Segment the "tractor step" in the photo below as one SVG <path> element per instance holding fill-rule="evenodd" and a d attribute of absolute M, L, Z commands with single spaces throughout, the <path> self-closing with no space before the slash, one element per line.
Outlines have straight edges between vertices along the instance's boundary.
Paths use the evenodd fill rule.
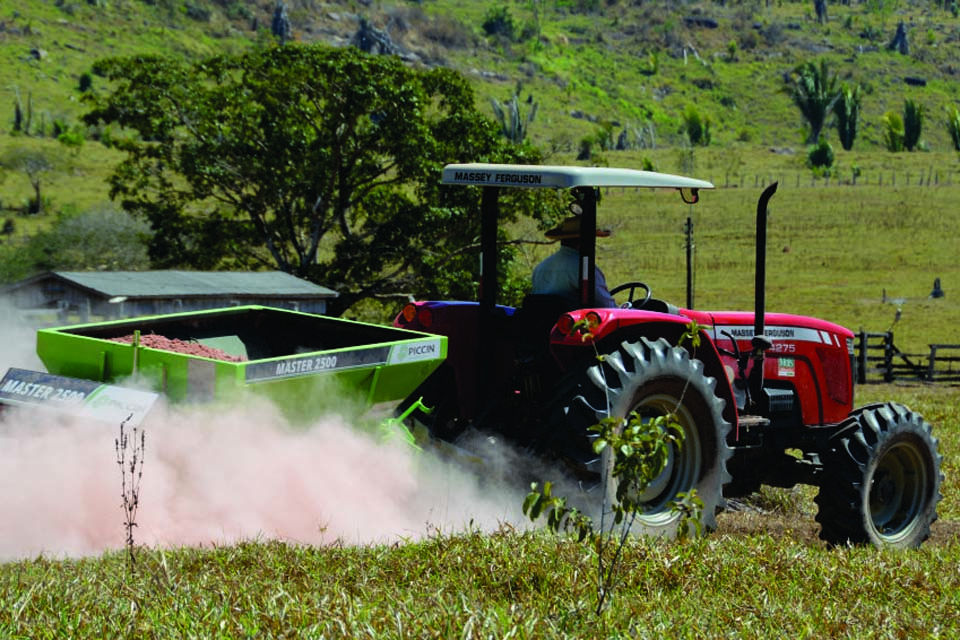
<path fill-rule="evenodd" d="M 748 430 L 759 427 L 766 427 L 770 425 L 770 420 L 764 416 L 750 415 L 742 415 L 738 417 L 738 422 L 740 427 Z"/>

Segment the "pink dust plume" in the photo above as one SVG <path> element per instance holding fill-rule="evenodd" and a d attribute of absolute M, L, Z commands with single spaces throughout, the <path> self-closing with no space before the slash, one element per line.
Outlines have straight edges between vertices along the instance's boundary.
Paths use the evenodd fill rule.
<path fill-rule="evenodd" d="M 137 544 L 164 548 L 234 543 L 241 540 L 276 539 L 302 544 L 372 544 L 413 540 L 442 531 L 446 533 L 472 526 L 490 531 L 506 523 L 522 526 L 522 492 L 479 483 L 475 475 L 402 444 L 382 442 L 375 429 L 354 418 L 326 416 L 305 427 L 291 428 L 270 404 L 234 408 L 198 405 L 182 407 L 155 406 L 142 426 L 146 444 L 134 539 Z M 120 471 L 114 447 L 120 426 L 82 421 L 68 415 L 35 410 L 7 410 L 0 418 L 0 562 L 33 557 L 72 557 L 94 555 L 124 548 L 125 534 Z M 0 322 L 0 375 L 12 366 L 43 371 L 33 351 L 34 330 L 16 322 Z M 0 308 L 0 320 L 9 319 L 10 309 Z"/>

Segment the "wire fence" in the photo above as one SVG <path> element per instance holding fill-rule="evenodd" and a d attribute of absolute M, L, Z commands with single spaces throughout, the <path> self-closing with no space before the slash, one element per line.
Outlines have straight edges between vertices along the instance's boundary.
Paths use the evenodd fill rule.
<path fill-rule="evenodd" d="M 782 185 L 793 184 L 797 187 L 866 186 L 924 186 L 928 187 L 941 186 L 953 186 L 955 171 L 932 168 L 926 170 L 914 171 L 863 172 L 859 171 L 848 172 L 843 176 L 818 176 L 811 171 L 797 172 L 792 175 L 786 174 L 755 174 L 751 175 L 739 174 L 725 174 L 722 181 L 711 180 L 717 187 L 732 188 L 762 188 L 774 182 L 778 182 Z"/>

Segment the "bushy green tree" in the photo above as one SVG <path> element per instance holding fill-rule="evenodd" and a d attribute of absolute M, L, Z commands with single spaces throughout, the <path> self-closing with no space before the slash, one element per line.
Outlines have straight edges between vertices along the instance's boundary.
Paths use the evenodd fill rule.
<path fill-rule="evenodd" d="M 45 147 L 29 145 L 16 145 L 8 148 L 0 157 L 0 169 L 13 173 L 20 173 L 26 176 L 29 181 L 34 193 L 27 206 L 27 212 L 34 214 L 40 214 L 44 212 L 44 200 L 42 186 L 47 176 L 62 165 L 62 157 L 57 151 Z"/>
<path fill-rule="evenodd" d="M 691 146 L 709 146 L 711 139 L 711 130 L 710 132 L 711 121 L 708 116 L 702 116 L 696 108 L 692 105 L 688 105 L 683 114 L 684 128 Z"/>
<path fill-rule="evenodd" d="M 835 159 L 835 154 L 832 146 L 822 134 L 816 145 L 814 145 L 809 149 L 807 158 L 808 166 L 813 169 L 818 170 L 828 170 L 833 166 Z"/>
<path fill-rule="evenodd" d="M 509 8 L 505 5 L 490 8 L 487 12 L 482 23 L 482 28 L 487 35 L 503 37 L 508 40 L 514 40 L 516 33 L 516 28 L 514 20 Z"/>
<path fill-rule="evenodd" d="M 441 166 L 450 162 L 477 161 L 539 162 L 539 154 L 528 146 L 506 144 L 493 122 L 478 112 L 474 93 L 463 77 L 450 70 L 415 71 L 393 56 L 371 56 L 356 49 L 291 44 L 186 63 L 162 56 L 104 60 L 95 69 L 111 83 L 111 91 L 98 92 L 85 119 L 89 125 L 105 124 L 136 133 L 138 137 L 114 138 L 113 144 L 127 155 L 111 176 L 111 194 L 127 210 L 144 217 L 151 225 L 150 257 L 155 267 L 230 268 L 272 267 L 318 282 L 340 292 L 330 311 L 337 315 L 365 298 L 402 294 L 473 299 L 478 269 L 479 190 L 440 187 Z M 500 209 L 505 220 L 527 213 L 540 217 L 554 215 L 551 209 L 509 202 Z M 519 191 L 512 197 L 534 200 L 529 191 Z M 513 257 L 508 248 L 500 254 L 506 265 Z"/>
<path fill-rule="evenodd" d="M 147 246 L 150 236 L 149 224 L 115 208 L 110 207 L 91 210 L 77 214 L 61 214 L 55 224 L 32 238 L 31 243 L 37 250 L 40 261 L 37 265 L 38 270 L 144 270 L 150 267 Z"/>
<path fill-rule="evenodd" d="M 787 91 L 800 112 L 809 129 L 807 144 L 817 143 L 827 118 L 839 96 L 836 76 L 830 74 L 828 66 L 825 60 L 821 60 L 818 65 L 811 61 L 805 62 L 794 69 Z"/>
<path fill-rule="evenodd" d="M 841 87 L 837 100 L 834 105 L 833 112 L 836 118 L 836 124 L 838 133 L 843 149 L 847 151 L 851 150 L 857 136 L 862 92 L 859 84 L 852 88 L 846 85 Z"/>
<path fill-rule="evenodd" d="M 48 228 L 19 242 L 8 244 L 0 254 L 0 279 L 5 282 L 12 282 L 43 271 L 58 270 L 144 270 L 150 267 L 147 249 L 150 233 L 148 224 L 112 207 L 95 209 L 75 214 L 61 214 Z"/>

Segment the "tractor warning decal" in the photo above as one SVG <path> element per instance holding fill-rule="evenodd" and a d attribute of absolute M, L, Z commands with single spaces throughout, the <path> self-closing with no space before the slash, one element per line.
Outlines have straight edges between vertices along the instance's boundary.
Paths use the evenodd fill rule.
<path fill-rule="evenodd" d="M 778 377 L 795 377 L 795 360 L 792 358 L 778 358 L 777 361 L 778 365 L 777 372 Z"/>

